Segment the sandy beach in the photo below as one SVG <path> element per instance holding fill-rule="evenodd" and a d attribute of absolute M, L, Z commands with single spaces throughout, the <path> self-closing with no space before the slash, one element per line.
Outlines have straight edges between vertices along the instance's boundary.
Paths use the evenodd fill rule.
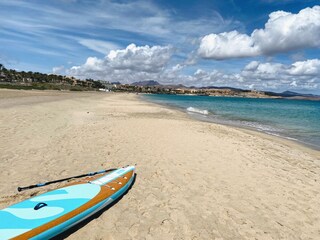
<path fill-rule="evenodd" d="M 142 101 L 136 94 L 86 92 L 30 91 L 0 90 L 0 166 L 1 170 L 0 203 L 1 208 L 59 186 L 59 184 L 18 193 L 16 187 L 48 181 L 94 171 L 128 165 L 136 165 L 136 180 L 131 190 L 116 204 L 77 229 L 64 235 L 65 239 L 320 239 L 320 152 L 286 140 L 251 131 L 195 120 L 183 112 Z"/>

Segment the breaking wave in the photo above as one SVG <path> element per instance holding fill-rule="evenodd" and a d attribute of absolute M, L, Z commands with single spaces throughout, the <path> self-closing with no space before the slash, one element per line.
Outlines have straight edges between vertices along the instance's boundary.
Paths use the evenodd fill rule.
<path fill-rule="evenodd" d="M 208 110 L 203 110 L 191 107 L 188 107 L 187 110 L 189 112 L 196 113 L 204 115 L 208 115 L 209 114 Z"/>

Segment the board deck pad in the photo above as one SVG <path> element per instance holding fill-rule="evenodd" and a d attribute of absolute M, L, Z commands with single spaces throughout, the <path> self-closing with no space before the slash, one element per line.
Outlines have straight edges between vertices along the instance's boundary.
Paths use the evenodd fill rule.
<path fill-rule="evenodd" d="M 134 175 L 133 176 L 134 167 L 126 167 L 114 171 L 92 181 L 82 182 L 51 191 L 15 204 L 4 209 L 0 210 L 0 239 L 8 239 L 20 236 L 22 234 L 30 232 L 32 233 L 33 230 L 49 224 L 61 218 L 65 218 L 69 215 L 75 215 L 74 213 L 85 206 L 91 206 L 84 210 L 88 212 L 88 217 L 95 210 L 94 205 L 103 207 L 111 202 L 127 190 L 133 179 Z M 87 217 L 73 220 L 67 219 L 70 222 L 62 228 L 57 229 L 57 235 L 61 229 L 65 230 L 77 223 Z M 52 237 L 56 235 L 54 231 L 51 230 L 48 236 Z M 37 239 L 37 235 L 30 234 L 26 236 L 31 236 Z M 49 230 L 56 226 L 54 226 L 43 230 Z M 96 204 L 90 204 L 94 199 Z M 129 175 L 131 176 L 129 178 L 123 175 Z M 109 184 L 113 186 L 108 186 Z M 85 211 L 80 211 L 80 213 Z"/>

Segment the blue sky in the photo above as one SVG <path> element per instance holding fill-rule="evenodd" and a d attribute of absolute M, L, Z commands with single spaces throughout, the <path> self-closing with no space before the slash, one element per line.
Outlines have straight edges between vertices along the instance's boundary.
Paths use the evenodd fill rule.
<path fill-rule="evenodd" d="M 20 70 L 71 75 L 81 78 L 90 78 L 128 83 L 136 81 L 155 80 L 165 84 L 184 84 L 190 86 L 226 86 L 277 91 L 288 90 L 320 94 L 320 12 L 319 1 L 303 0 L 255 0 L 167 1 L 163 0 L 153 1 L 64 0 L 40 1 L 5 0 L 0 2 L 0 62 L 8 68 Z"/>

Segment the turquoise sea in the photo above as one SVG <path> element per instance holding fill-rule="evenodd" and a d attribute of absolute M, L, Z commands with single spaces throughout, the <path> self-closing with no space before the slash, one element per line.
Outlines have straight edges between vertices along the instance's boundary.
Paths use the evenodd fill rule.
<path fill-rule="evenodd" d="M 277 99 L 264 99 L 250 98 L 228 97 L 195 96 L 185 95 L 151 95 L 147 94 L 143 96 L 145 100 L 178 108 L 184 111 L 198 119 L 223 124 L 247 128 L 286 138 L 306 144 L 315 149 L 320 149 L 320 101 L 299 100 Z"/>

